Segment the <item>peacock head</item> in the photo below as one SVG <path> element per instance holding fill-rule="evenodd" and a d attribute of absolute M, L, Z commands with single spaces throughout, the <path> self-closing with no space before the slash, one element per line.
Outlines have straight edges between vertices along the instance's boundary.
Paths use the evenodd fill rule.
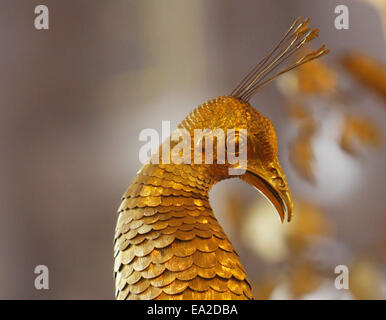
<path fill-rule="evenodd" d="M 293 206 L 291 194 L 285 176 L 278 159 L 278 150 L 276 133 L 271 121 L 252 107 L 250 103 L 233 96 L 221 96 L 203 104 L 196 109 L 180 124 L 179 129 L 187 132 L 187 136 L 191 137 L 189 144 L 193 161 L 190 165 L 207 177 L 213 177 L 213 182 L 225 179 L 238 177 L 258 189 L 274 205 L 283 221 L 286 215 L 290 221 Z"/>
<path fill-rule="evenodd" d="M 278 157 L 277 137 L 272 122 L 254 109 L 249 102 L 250 98 L 263 87 L 279 76 L 301 65 L 324 55 L 329 52 L 324 45 L 317 50 L 304 55 L 293 63 L 273 74 L 271 73 L 286 61 L 306 44 L 318 35 L 318 29 L 308 29 L 309 19 L 298 18 L 275 48 L 263 59 L 259 62 L 228 96 L 221 96 L 204 103 L 189 114 L 182 122 L 172 136 L 171 143 L 173 148 L 171 152 L 172 157 L 179 158 L 184 153 L 186 161 L 178 160 L 192 166 L 213 182 L 232 177 L 238 177 L 255 187 L 274 205 L 280 215 L 282 222 L 286 216 L 289 222 L 292 217 L 293 201 L 284 172 L 279 162 Z M 185 135 L 185 143 L 181 144 L 178 139 Z"/>

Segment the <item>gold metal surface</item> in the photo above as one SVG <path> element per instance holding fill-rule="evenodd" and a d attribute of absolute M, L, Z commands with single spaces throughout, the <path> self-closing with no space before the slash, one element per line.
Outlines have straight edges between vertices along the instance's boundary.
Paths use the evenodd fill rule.
<path fill-rule="evenodd" d="M 233 177 L 228 174 L 233 165 L 227 162 L 219 165 L 214 158 L 214 164 L 147 164 L 143 166 L 123 196 L 121 205 L 118 210 L 119 216 L 115 234 L 114 246 L 116 290 L 116 299 L 252 299 L 251 286 L 237 253 L 215 217 L 209 203 L 209 191 L 216 182 Z M 249 104 L 248 99 L 258 90 L 279 75 L 329 52 L 323 48 L 303 57 L 282 71 L 266 80 L 265 76 L 305 44 L 317 35 L 317 30 L 308 30 L 308 19 L 304 20 L 298 18 L 277 47 L 241 82 L 230 96 L 222 96 L 204 103 L 194 110 L 179 126 L 191 133 L 192 138 L 195 129 L 247 129 L 247 171 L 239 177 L 255 187 L 265 195 L 277 209 L 282 219 L 286 216 L 290 221 L 292 209 L 292 199 L 285 176 L 277 156 L 277 137 L 272 123 Z M 235 141 L 240 143 L 241 136 L 234 136 Z"/>

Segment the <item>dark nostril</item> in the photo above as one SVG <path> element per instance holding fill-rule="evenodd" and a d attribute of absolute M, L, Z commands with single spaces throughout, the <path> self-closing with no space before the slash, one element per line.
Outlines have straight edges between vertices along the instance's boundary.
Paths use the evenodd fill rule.
<path fill-rule="evenodd" d="M 273 175 L 277 176 L 278 174 L 278 173 L 277 169 L 272 167 L 270 170 Z"/>

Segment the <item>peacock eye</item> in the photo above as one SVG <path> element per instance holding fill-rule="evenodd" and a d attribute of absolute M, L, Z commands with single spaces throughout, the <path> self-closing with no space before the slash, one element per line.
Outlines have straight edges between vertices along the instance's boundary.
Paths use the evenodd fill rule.
<path fill-rule="evenodd" d="M 238 131 L 234 131 L 230 133 L 229 133 L 227 137 L 227 149 L 233 151 L 237 156 L 240 152 L 240 150 L 241 150 L 247 146 L 247 137 L 243 134 Z"/>

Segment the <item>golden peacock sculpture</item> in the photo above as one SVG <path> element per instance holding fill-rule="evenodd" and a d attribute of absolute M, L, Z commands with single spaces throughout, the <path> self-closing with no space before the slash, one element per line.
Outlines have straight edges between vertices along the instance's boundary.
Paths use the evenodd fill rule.
<path fill-rule="evenodd" d="M 282 220 L 291 218 L 293 203 L 286 179 L 277 156 L 277 140 L 274 128 L 271 122 L 252 107 L 248 101 L 257 91 L 283 73 L 328 53 L 324 46 L 317 50 L 305 55 L 294 63 L 273 74 L 274 70 L 308 42 L 317 36 L 318 30 L 308 28 L 309 19 L 298 18 L 272 52 L 263 59 L 241 82 L 229 96 L 220 96 L 199 106 L 182 121 L 177 130 L 184 129 L 193 135 L 195 129 L 235 129 L 234 133 L 226 137 L 227 141 L 231 140 L 236 146 L 234 153 L 238 152 L 243 145 L 247 145 L 247 160 L 246 171 L 241 175 L 229 175 L 229 169 L 234 166 L 227 160 L 223 163 L 217 163 L 215 150 L 213 164 L 180 163 L 147 163 L 142 167 L 124 195 L 118 211 L 119 216 L 115 233 L 114 248 L 114 271 L 117 299 L 186 299 L 190 300 L 223 299 L 252 299 L 251 286 L 237 253 L 216 218 L 209 203 L 209 191 L 214 184 L 224 179 L 238 177 L 255 187 L 269 199 L 279 212 Z M 202 153 L 208 152 L 205 145 Z"/>

